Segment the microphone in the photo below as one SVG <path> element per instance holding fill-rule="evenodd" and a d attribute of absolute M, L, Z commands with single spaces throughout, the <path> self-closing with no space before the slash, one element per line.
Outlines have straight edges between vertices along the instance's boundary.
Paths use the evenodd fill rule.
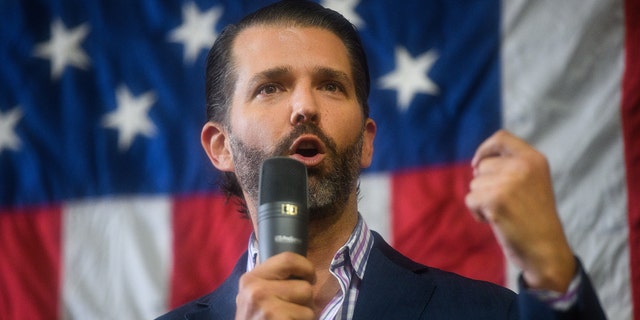
<path fill-rule="evenodd" d="M 307 172 L 306 167 L 299 161 L 285 157 L 274 157 L 264 161 L 260 173 L 258 219 L 258 238 L 260 263 L 272 256 L 282 252 L 289 251 L 306 256 L 308 235 L 308 195 Z"/>

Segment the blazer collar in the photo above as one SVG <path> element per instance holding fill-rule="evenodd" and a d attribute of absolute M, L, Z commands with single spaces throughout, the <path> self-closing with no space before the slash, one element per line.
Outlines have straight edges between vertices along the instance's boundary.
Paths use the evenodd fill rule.
<path fill-rule="evenodd" d="M 428 272 L 428 268 L 405 257 L 388 245 L 379 234 L 374 232 L 374 246 L 371 251 L 357 301 L 354 313 L 354 319 L 418 319 L 424 311 L 436 287 L 431 278 L 419 275 Z"/>

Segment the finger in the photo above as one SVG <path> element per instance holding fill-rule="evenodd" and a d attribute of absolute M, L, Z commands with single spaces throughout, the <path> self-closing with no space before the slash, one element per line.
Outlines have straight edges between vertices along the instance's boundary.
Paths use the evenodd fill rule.
<path fill-rule="evenodd" d="M 475 219 L 482 222 L 494 222 L 496 219 L 496 208 L 492 207 L 491 201 L 488 200 L 486 192 L 471 191 L 467 194 L 465 198 L 465 203 L 467 207 L 470 211 Z"/>
<path fill-rule="evenodd" d="M 505 130 L 499 130 L 483 142 L 478 148 L 472 159 L 472 166 L 475 168 L 483 159 L 491 157 L 507 156 L 516 153 L 528 144 L 526 143 Z"/>
<path fill-rule="evenodd" d="M 498 173 L 502 171 L 508 163 L 505 161 L 504 157 L 496 156 L 486 157 L 481 160 L 473 169 L 473 173 L 474 177 L 482 176 L 487 175 L 493 175 Z"/>
<path fill-rule="evenodd" d="M 478 204 L 478 202 L 473 193 L 468 193 L 465 198 L 465 204 L 476 221 L 482 222 L 486 222 L 487 221 L 484 215 L 482 210 Z"/>
<path fill-rule="evenodd" d="M 315 319 L 315 315 L 312 308 L 291 303 L 274 303 L 268 305 L 264 308 L 261 308 L 254 318 L 259 319 L 279 319 L 308 320 Z"/>
<path fill-rule="evenodd" d="M 250 272 L 244 274 L 240 277 L 238 294 L 236 297 L 236 305 L 241 314 L 247 315 L 252 314 L 278 314 L 287 315 L 293 312 L 292 314 L 298 314 L 298 311 L 290 311 L 301 308 L 313 310 L 313 292 L 310 282 L 303 280 L 269 280 L 256 276 L 255 269 Z M 277 312 L 274 310 L 282 310 L 282 312 Z"/>
<path fill-rule="evenodd" d="M 311 285 L 308 281 L 303 280 L 291 279 L 293 280 L 277 281 L 278 283 L 274 285 L 274 293 L 279 299 L 296 304 L 312 307 L 313 305 L 313 293 Z"/>
<path fill-rule="evenodd" d="M 510 185 L 508 176 L 498 174 L 494 175 L 485 175 L 476 176 L 469 184 L 470 191 L 465 198 L 465 203 L 476 219 L 485 222 L 490 222 L 495 223 L 499 217 L 498 216 L 504 209 L 508 197 L 509 183 Z"/>
<path fill-rule="evenodd" d="M 257 276 L 252 273 L 247 273 L 240 277 L 239 286 L 242 295 L 247 297 L 249 301 L 266 301 L 271 298 L 303 305 L 311 305 L 312 299 L 312 288 L 309 282 L 302 280 L 266 280 Z"/>
<path fill-rule="evenodd" d="M 284 280 L 294 278 L 304 280 L 314 284 L 315 280 L 315 271 L 311 262 L 303 256 L 290 252 L 283 252 L 267 259 L 260 265 L 257 266 L 254 270 L 256 275 L 265 279 L 280 280 Z"/>
<path fill-rule="evenodd" d="M 310 320 L 315 319 L 315 315 L 312 308 L 307 307 L 299 305 L 292 304 L 288 305 L 283 305 L 282 307 L 283 311 L 275 310 L 273 317 L 265 317 L 271 319 L 282 319 L 305 320 Z"/>
<path fill-rule="evenodd" d="M 503 131 L 501 130 L 492 135 L 481 143 L 478 147 L 472 159 L 471 163 L 474 168 L 477 168 L 480 162 L 484 159 L 490 157 L 496 157 L 501 155 L 503 151 L 501 140 L 504 139 L 499 137 Z"/>
<path fill-rule="evenodd" d="M 480 195 L 486 194 L 490 192 L 493 193 L 493 190 L 500 187 L 502 183 L 503 177 L 499 175 L 490 175 L 486 174 L 484 175 L 480 175 L 471 180 L 469 184 L 469 191 L 472 192 L 477 193 Z"/>
<path fill-rule="evenodd" d="M 270 291 L 274 289 L 273 284 L 267 281 L 260 286 L 254 285 L 247 287 L 241 286 L 238 294 L 236 297 L 236 319 L 314 319 L 313 304 L 313 299 L 309 297 L 308 302 L 301 303 L 299 299 L 292 299 L 286 300 Z"/>

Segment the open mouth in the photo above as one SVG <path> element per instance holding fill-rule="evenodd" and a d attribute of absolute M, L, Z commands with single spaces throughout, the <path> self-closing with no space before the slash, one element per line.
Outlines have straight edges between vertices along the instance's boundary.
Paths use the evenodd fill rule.
<path fill-rule="evenodd" d="M 298 154 L 304 157 L 312 157 L 318 154 L 319 153 L 317 145 L 314 143 L 309 141 L 305 141 L 298 145 L 294 152 L 296 154 Z"/>
<path fill-rule="evenodd" d="M 316 165 L 320 163 L 324 157 L 325 147 L 321 140 L 317 137 L 313 135 L 304 135 L 295 140 L 290 150 L 291 154 L 291 157 L 296 159 L 302 162 L 308 166 L 312 166 Z"/>

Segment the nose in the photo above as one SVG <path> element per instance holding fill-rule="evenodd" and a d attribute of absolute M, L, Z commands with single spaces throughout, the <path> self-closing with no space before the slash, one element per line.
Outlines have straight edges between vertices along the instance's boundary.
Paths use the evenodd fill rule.
<path fill-rule="evenodd" d="M 318 105 L 312 89 L 305 88 L 301 88 L 295 91 L 294 92 L 291 97 L 291 107 L 292 109 L 290 121 L 293 126 L 307 122 L 318 124 L 319 118 Z"/>

